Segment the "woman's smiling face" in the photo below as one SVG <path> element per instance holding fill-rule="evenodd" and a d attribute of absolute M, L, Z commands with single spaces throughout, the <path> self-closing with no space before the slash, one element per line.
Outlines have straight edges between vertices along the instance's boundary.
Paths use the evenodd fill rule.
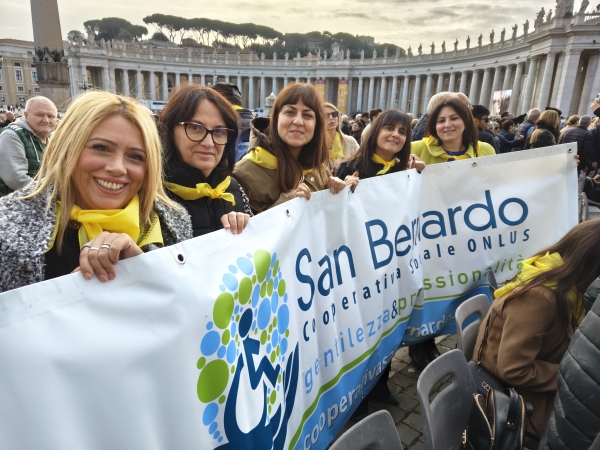
<path fill-rule="evenodd" d="M 92 131 L 81 153 L 73 175 L 73 179 L 77 193 L 77 203 L 82 209 L 101 210 L 124 208 L 141 189 L 147 172 L 146 151 L 141 131 L 129 120 L 118 113 L 105 119 Z"/>
<path fill-rule="evenodd" d="M 289 151 L 300 151 L 302 147 L 310 142 L 314 136 L 316 125 L 316 115 L 314 111 L 308 107 L 300 100 L 295 104 L 288 104 L 283 106 L 279 114 L 277 124 L 277 131 L 279 136 L 288 147 Z"/>

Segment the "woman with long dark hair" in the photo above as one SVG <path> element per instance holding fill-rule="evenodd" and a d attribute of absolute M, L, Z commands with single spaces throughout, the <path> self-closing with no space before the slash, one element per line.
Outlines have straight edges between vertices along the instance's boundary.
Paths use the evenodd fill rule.
<path fill-rule="evenodd" d="M 600 221 L 593 220 L 581 223 L 573 228 L 557 243 L 537 253 L 531 258 L 523 261 L 518 274 L 494 293 L 495 299 L 490 310 L 481 325 L 475 347 L 474 357 L 488 370 L 518 391 L 534 407 L 531 422 L 541 436 L 552 410 L 558 381 L 557 376 L 560 362 L 568 347 L 574 330 L 581 322 L 585 314 L 581 295 L 600 273 Z M 537 449 L 537 443 L 525 441 L 525 447 Z"/>
<path fill-rule="evenodd" d="M 473 117 L 467 105 L 458 99 L 451 99 L 437 105 L 428 119 L 423 140 L 412 142 L 412 153 L 418 156 L 427 164 L 433 164 L 483 156 L 494 155 L 496 150 L 490 145 L 478 140 L 478 131 L 475 125 Z"/>
<path fill-rule="evenodd" d="M 229 229 L 235 234 L 241 232 L 247 224 L 251 213 L 246 195 L 237 181 L 230 176 L 234 168 L 236 153 L 236 141 L 238 133 L 238 116 L 228 101 L 217 91 L 201 85 L 188 84 L 182 86 L 169 100 L 160 117 L 159 127 L 164 147 L 166 163 L 165 172 L 165 187 L 170 197 L 185 207 L 191 217 L 194 237 L 224 228 Z"/>
<path fill-rule="evenodd" d="M 255 119 L 252 123 L 252 136 L 248 154 L 236 164 L 233 175 L 239 182 L 250 199 L 250 206 L 256 214 L 297 197 L 310 199 L 311 193 L 329 188 L 334 194 L 339 192 L 348 184 L 356 184 L 358 180 L 350 180 L 346 183 L 338 178 L 332 177 L 328 167 L 329 157 L 326 134 L 324 107 L 321 95 L 315 87 L 309 84 L 293 83 L 280 92 L 274 104 L 269 121 Z"/>
<path fill-rule="evenodd" d="M 382 113 L 372 127 L 356 153 L 341 163 L 336 173 L 338 177 L 345 180 L 369 178 L 414 168 L 420 171 L 425 168 L 425 164 L 416 156 L 410 154 L 411 144 L 411 120 L 406 113 L 396 110 L 389 110 Z M 385 369 L 369 396 L 381 401 L 392 404 L 399 404 L 387 386 L 390 369 L 390 364 Z M 365 398 L 354 414 L 354 419 L 359 420 L 368 413 L 368 398 Z"/>
<path fill-rule="evenodd" d="M 410 154 L 411 144 L 411 122 L 409 117 L 406 113 L 396 110 L 388 110 L 380 115 L 356 153 L 341 163 L 335 175 L 342 179 L 357 173 L 358 179 L 363 179 L 413 168 L 422 169 L 426 166 L 419 158 Z"/>
<path fill-rule="evenodd" d="M 437 105 L 428 119 L 423 140 L 412 142 L 412 154 L 419 156 L 426 164 L 435 164 L 491 155 L 495 155 L 495 149 L 489 144 L 479 141 L 477 128 L 472 113 L 465 102 L 459 99 L 449 99 Z M 432 360 L 441 355 L 433 339 L 409 346 L 409 354 L 415 367 L 422 371 Z"/>

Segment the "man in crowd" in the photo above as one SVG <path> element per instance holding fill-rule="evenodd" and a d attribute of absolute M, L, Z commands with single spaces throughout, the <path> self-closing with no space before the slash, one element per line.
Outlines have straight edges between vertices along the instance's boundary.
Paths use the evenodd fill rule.
<path fill-rule="evenodd" d="M 594 138 L 591 133 L 587 130 L 592 120 L 590 116 L 585 115 L 581 116 L 577 126 L 564 131 L 559 140 L 559 144 L 565 143 L 576 142 L 577 144 L 577 154 L 579 155 L 580 161 L 579 168 L 581 169 L 585 168 L 589 170 L 591 163 L 596 156 L 596 150 L 594 147 Z"/>
<path fill-rule="evenodd" d="M 499 148 L 495 141 L 493 132 L 490 131 L 488 125 L 490 120 L 489 118 L 490 112 L 485 106 L 481 105 L 474 105 L 472 108 L 472 112 L 477 126 L 479 131 L 479 135 L 478 137 L 479 141 L 488 143 L 495 149 L 496 153 L 499 153 Z"/>
<path fill-rule="evenodd" d="M 249 147 L 250 129 L 250 123 L 253 118 L 251 111 L 242 107 L 242 96 L 237 85 L 226 82 L 218 82 L 211 87 L 221 94 L 231 103 L 233 108 L 237 113 L 240 119 L 240 128 L 236 145 L 236 162 L 246 155 Z"/>
<path fill-rule="evenodd" d="M 7 111 L 5 115 L 6 117 L 7 118 L 3 121 L 0 121 L 0 129 L 2 129 L 9 125 L 15 121 L 15 117 L 13 113 L 11 111 Z"/>
<path fill-rule="evenodd" d="M 369 118 L 369 112 L 362 112 L 361 115 L 360 119 L 363 123 L 363 124 L 366 129 L 366 126 L 370 123 Z"/>
<path fill-rule="evenodd" d="M 538 108 L 534 108 L 529 111 L 527 115 L 527 119 L 522 123 L 518 130 L 517 135 L 522 135 L 526 138 L 532 133 L 535 128 L 535 125 L 541 114 L 541 112 Z"/>
<path fill-rule="evenodd" d="M 347 135 L 351 135 L 351 128 L 350 121 L 348 115 L 342 115 L 342 120 L 341 129 L 342 133 L 346 134 Z"/>
<path fill-rule="evenodd" d="M 41 95 L 28 100 L 25 107 L 24 116 L 9 125 L 0 132 L 0 186 L 0 196 L 4 196 L 13 191 L 23 188 L 33 179 L 39 168 L 43 152 L 56 125 L 57 117 L 57 109 L 53 102 Z"/>
<path fill-rule="evenodd" d="M 377 109 L 372 109 L 369 113 L 370 122 L 365 128 L 362 133 L 361 138 L 363 140 L 364 140 L 368 133 L 371 127 L 375 122 L 377 118 L 383 111 L 381 108 L 375 108 Z"/>

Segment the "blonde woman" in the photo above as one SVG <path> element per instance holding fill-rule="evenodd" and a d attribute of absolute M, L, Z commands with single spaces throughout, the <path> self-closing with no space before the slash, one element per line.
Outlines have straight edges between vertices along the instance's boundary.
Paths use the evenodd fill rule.
<path fill-rule="evenodd" d="M 343 160 L 351 156 L 358 150 L 359 146 L 358 142 L 353 138 L 342 133 L 340 129 L 340 115 L 338 110 L 332 103 L 324 103 L 324 107 L 326 123 L 327 143 L 329 150 L 329 166 L 334 174 Z"/>
<path fill-rule="evenodd" d="M 161 146 L 153 117 L 143 106 L 127 98 L 104 92 L 89 92 L 77 98 L 68 109 L 45 152 L 38 175 L 29 185 L 0 199 L 0 292 L 13 289 L 78 271 L 88 280 L 95 275 L 103 282 L 116 278 L 115 265 L 119 260 L 135 256 L 149 250 L 191 238 L 191 223 L 188 214 L 167 197 L 162 186 Z"/>
<path fill-rule="evenodd" d="M 535 128 L 528 140 L 528 141 L 525 147 L 527 149 L 556 145 L 558 141 L 558 129 L 560 122 L 560 117 L 557 111 L 551 110 L 547 110 L 542 113 L 536 123 Z"/>

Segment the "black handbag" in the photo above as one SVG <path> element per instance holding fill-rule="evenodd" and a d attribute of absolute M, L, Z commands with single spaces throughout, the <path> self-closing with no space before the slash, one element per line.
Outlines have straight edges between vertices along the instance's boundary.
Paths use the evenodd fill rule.
<path fill-rule="evenodd" d="M 477 393 L 473 394 L 473 402 L 468 427 L 463 434 L 463 448 L 470 450 L 522 450 L 525 436 L 536 440 L 540 438 L 527 432 L 527 417 L 531 416 L 533 409 L 529 403 L 525 403 L 523 397 L 480 364 L 482 352 L 487 341 L 491 317 L 491 313 L 487 319 L 484 335 L 477 356 L 477 361 L 469 361 L 469 367 L 477 387 Z"/>

